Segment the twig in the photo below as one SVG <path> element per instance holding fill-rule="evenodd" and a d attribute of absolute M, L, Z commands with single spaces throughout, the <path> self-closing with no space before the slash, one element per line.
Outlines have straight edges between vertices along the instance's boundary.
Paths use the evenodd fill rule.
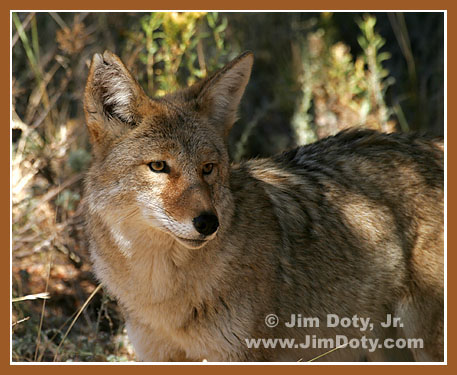
<path fill-rule="evenodd" d="M 69 333 L 79 317 L 83 311 L 98 291 L 99 291 L 103 285 L 99 284 L 88 298 L 81 307 L 66 332 L 56 351 L 53 361 L 56 362 L 59 352 L 60 349 Z"/>
<path fill-rule="evenodd" d="M 17 325 L 30 319 L 30 315 L 29 317 L 24 318 L 13 323 L 12 322 L 12 327 L 15 327 Z"/>
<path fill-rule="evenodd" d="M 49 299 L 50 297 L 49 293 L 47 292 L 43 292 L 45 293 L 41 293 L 23 296 L 21 297 L 13 298 L 12 301 L 14 303 L 28 300 L 45 299 Z"/>
<path fill-rule="evenodd" d="M 316 360 L 333 352 L 340 349 L 345 347 L 346 345 L 347 347 L 347 343 L 342 345 L 341 345 L 332 349 L 331 350 L 324 353 L 312 359 L 307 361 L 308 362 L 312 362 Z"/>
<path fill-rule="evenodd" d="M 400 49 L 407 63 L 408 68 L 408 72 L 412 81 L 416 80 L 416 70 L 414 58 L 412 51 L 409 35 L 404 16 L 402 13 L 388 13 L 388 18 L 391 24 L 394 31 L 394 34 L 400 47 Z"/>
<path fill-rule="evenodd" d="M 38 64 L 36 58 L 30 45 L 22 23 L 18 17 L 17 13 L 12 13 L 12 19 L 15 26 L 20 39 L 21 39 L 23 45 L 28 59 L 32 69 L 35 75 L 35 77 L 38 83 L 41 81 L 41 73 L 38 67 Z"/>
<path fill-rule="evenodd" d="M 68 187 L 82 179 L 84 173 L 80 172 L 80 173 L 74 175 L 68 179 L 58 186 L 49 191 L 41 198 L 39 202 L 34 205 L 31 209 L 30 212 L 34 213 L 38 208 L 59 194 Z M 30 222 L 22 228 L 16 232 L 16 236 L 20 235 L 27 232 L 35 223 Z"/>
<path fill-rule="evenodd" d="M 59 194 L 64 190 L 70 186 L 77 182 L 82 178 L 84 174 L 81 172 L 79 173 L 74 175 L 68 179 L 63 182 L 63 183 L 47 192 L 40 200 L 35 208 L 35 209 L 52 199 Z"/>
<path fill-rule="evenodd" d="M 200 39 L 197 44 L 197 55 L 200 68 L 204 73 L 205 75 L 207 74 L 207 70 L 204 53 L 203 48 L 203 44 L 201 39 Z"/>
<path fill-rule="evenodd" d="M 38 354 L 41 339 L 42 323 L 43 325 L 45 307 L 46 303 L 46 299 L 43 299 L 42 312 L 41 310 L 40 322 L 37 336 L 35 352 L 34 357 L 34 361 L 36 361 Z M 49 262 L 48 273 L 46 283 L 45 292 L 47 295 L 48 291 L 48 288 L 51 270 L 52 262 L 52 253 L 48 256 L 50 257 Z"/>
<path fill-rule="evenodd" d="M 31 125 L 31 129 L 34 129 L 40 125 L 46 118 L 49 112 L 53 109 L 56 104 L 58 100 L 65 91 L 66 88 L 70 80 L 70 77 L 66 76 L 64 80 L 62 80 L 59 90 L 53 97 L 50 102 L 49 102 L 47 107 L 36 121 Z"/>
<path fill-rule="evenodd" d="M 28 28 L 32 19 L 34 18 L 35 14 L 35 12 L 30 12 L 32 13 L 29 13 L 22 24 L 22 27 L 25 32 Z M 11 47 L 12 49 L 19 39 L 19 31 L 17 30 L 12 39 L 12 42 Z"/>
<path fill-rule="evenodd" d="M 74 318 L 77 313 L 77 311 L 75 311 L 71 316 L 67 318 L 63 324 L 58 328 L 54 334 L 46 343 L 38 359 L 38 362 L 41 362 L 44 355 L 49 346 L 54 340 L 64 327 Z"/>
<path fill-rule="evenodd" d="M 26 113 L 25 122 L 30 123 L 33 118 L 38 110 L 41 103 L 46 101 L 47 105 L 46 109 L 49 113 L 49 97 L 45 98 L 47 94 L 46 88 L 54 76 L 57 71 L 62 65 L 57 62 L 55 62 L 48 72 L 43 75 L 42 80 L 33 90 L 30 96 L 29 100 L 29 104 L 30 108 L 28 108 Z M 40 70 L 44 70 L 43 69 L 40 64 Z"/>
<path fill-rule="evenodd" d="M 67 24 L 65 23 L 58 13 L 54 12 L 49 12 L 50 15 L 55 21 L 62 29 L 68 28 Z"/>

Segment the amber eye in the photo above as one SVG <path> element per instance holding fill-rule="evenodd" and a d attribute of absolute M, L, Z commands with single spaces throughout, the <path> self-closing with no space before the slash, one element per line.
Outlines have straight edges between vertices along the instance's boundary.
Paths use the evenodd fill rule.
<path fill-rule="evenodd" d="M 204 164 L 202 169 L 202 173 L 205 175 L 210 175 L 213 170 L 214 164 L 212 163 L 206 163 L 208 164 Z"/>
<path fill-rule="evenodd" d="M 160 173 L 168 173 L 168 167 L 165 161 L 153 161 L 148 164 L 150 168 L 153 172 Z"/>

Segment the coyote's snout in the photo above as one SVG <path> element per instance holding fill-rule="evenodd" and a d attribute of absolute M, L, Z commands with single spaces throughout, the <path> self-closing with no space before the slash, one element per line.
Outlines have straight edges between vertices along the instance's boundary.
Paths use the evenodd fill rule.
<path fill-rule="evenodd" d="M 85 93 L 84 108 L 93 148 L 93 164 L 86 178 L 85 200 L 90 248 L 96 274 L 110 293 L 116 297 L 124 313 L 129 336 L 140 359 L 150 361 L 287 361 L 310 360 L 332 349 L 335 338 L 345 337 L 361 345 L 348 345 L 320 358 L 333 361 L 384 360 L 443 361 L 444 292 L 443 265 L 443 146 L 441 141 L 396 134 L 382 134 L 369 130 L 348 131 L 267 159 L 250 160 L 237 165 L 230 165 L 226 146 L 228 133 L 236 119 L 237 109 L 250 75 L 254 55 L 244 53 L 211 76 L 187 88 L 160 98 L 149 98 L 117 57 L 110 52 L 93 57 Z M 326 325 L 328 315 L 348 322 L 362 320 L 365 328 L 356 324 Z M 391 345 L 391 341 L 419 339 L 413 347 Z M 293 340 L 291 345 L 274 345 L 269 340 Z M 398 318 L 401 324 L 388 325 L 390 317 Z M 317 340 L 327 340 L 328 348 L 316 345 Z M 368 347 L 362 344 L 368 341 L 377 344 Z M 312 321 L 311 327 L 301 322 Z"/>

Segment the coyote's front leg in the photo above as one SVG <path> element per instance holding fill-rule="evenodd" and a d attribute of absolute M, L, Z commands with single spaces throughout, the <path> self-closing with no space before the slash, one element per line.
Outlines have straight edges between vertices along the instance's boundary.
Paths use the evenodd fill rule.
<path fill-rule="evenodd" d="M 149 362 L 166 362 L 170 361 L 177 362 L 186 362 L 191 360 L 187 358 L 184 351 L 172 345 L 169 340 L 163 340 L 148 326 L 133 320 L 126 320 L 126 326 L 129 338 L 135 350 L 137 356 L 140 361 Z"/>

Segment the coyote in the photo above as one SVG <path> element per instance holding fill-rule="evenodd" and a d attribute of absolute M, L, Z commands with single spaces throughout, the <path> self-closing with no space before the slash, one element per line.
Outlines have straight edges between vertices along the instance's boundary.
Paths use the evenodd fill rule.
<path fill-rule="evenodd" d="M 253 54 L 247 51 L 210 76 L 185 89 L 157 98 L 149 98 L 116 55 L 109 52 L 93 56 L 85 92 L 85 116 L 93 148 L 93 163 L 85 181 L 85 200 L 90 251 L 96 275 L 110 294 L 116 298 L 125 317 L 128 334 L 140 361 L 306 361 L 316 359 L 326 361 L 444 361 L 444 214 L 443 140 L 398 134 L 383 134 L 369 130 L 350 130 L 270 158 L 250 160 L 231 166 L 227 150 L 227 136 L 237 117 L 237 109 L 251 73 Z M 414 339 L 422 340 L 423 345 L 404 346 Z M 379 345 L 363 345 L 364 340 L 379 340 Z M 328 324 L 328 317 L 338 317 L 340 324 Z M 388 347 L 386 339 L 403 345 Z M 397 324 L 386 327 L 388 320 L 397 319 Z M 363 329 L 357 320 L 371 322 Z M 344 337 L 343 344 L 330 351 Z"/>

